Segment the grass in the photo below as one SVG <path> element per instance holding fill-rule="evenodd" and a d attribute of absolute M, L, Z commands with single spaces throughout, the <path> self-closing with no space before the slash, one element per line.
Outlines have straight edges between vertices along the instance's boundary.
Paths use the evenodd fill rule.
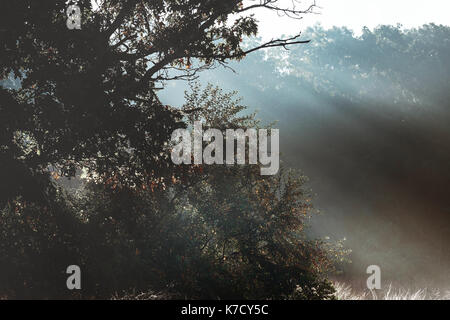
<path fill-rule="evenodd" d="M 342 282 L 334 282 L 334 286 L 336 291 L 335 297 L 339 300 L 450 300 L 450 290 L 426 289 L 407 289 L 400 287 L 395 287 L 392 283 L 383 290 L 371 291 L 367 289 L 363 290 L 355 290 L 349 285 Z M 141 293 L 135 292 L 131 292 L 119 294 L 115 294 L 112 298 L 112 300 L 170 300 L 174 298 L 174 296 L 168 292 L 156 292 L 150 291 Z"/>
<path fill-rule="evenodd" d="M 394 288 L 391 284 L 383 290 L 371 291 L 367 289 L 360 292 L 355 292 L 351 286 L 341 283 L 336 283 L 334 284 L 336 291 L 336 296 L 338 300 L 450 300 L 450 289 L 444 292 L 436 289 L 414 289 Z"/>

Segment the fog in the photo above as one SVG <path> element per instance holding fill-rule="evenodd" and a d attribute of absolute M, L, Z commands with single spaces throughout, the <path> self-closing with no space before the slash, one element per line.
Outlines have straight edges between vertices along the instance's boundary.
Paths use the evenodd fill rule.
<path fill-rule="evenodd" d="M 359 37 L 346 28 L 325 29 L 319 26 L 307 29 L 302 38 L 312 40 L 310 44 L 297 46 L 286 52 L 281 49 L 255 53 L 238 62 L 229 65 L 233 70 L 221 68 L 203 73 L 198 80 L 204 83 L 210 82 L 227 90 L 237 90 L 251 110 L 259 109 L 258 116 L 268 122 L 278 120 L 282 155 L 285 165 L 300 169 L 310 180 L 308 185 L 315 195 L 314 205 L 321 212 L 312 223 L 312 230 L 316 236 L 329 236 L 335 239 L 346 238 L 346 246 L 352 249 L 351 264 L 345 267 L 345 276 L 358 283 L 364 283 L 366 267 L 373 264 L 381 266 L 384 281 L 396 281 L 410 285 L 447 286 L 450 267 L 450 251 L 447 246 L 450 236 L 450 102 L 450 27 L 426 25 L 418 29 L 403 30 L 398 27 L 386 26 L 358 31 Z M 187 87 L 186 82 L 169 83 L 160 94 L 161 101 L 179 107 L 183 102 L 183 92 Z"/>

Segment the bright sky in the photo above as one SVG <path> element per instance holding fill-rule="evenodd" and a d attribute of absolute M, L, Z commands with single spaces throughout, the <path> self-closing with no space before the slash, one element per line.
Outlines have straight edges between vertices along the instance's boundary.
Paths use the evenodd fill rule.
<path fill-rule="evenodd" d="M 261 20 L 260 33 L 264 38 L 278 37 L 282 34 L 293 34 L 302 29 L 316 23 L 320 23 L 327 28 L 334 26 L 346 26 L 358 33 L 365 25 L 371 29 L 381 24 L 390 24 L 395 25 L 399 23 L 407 28 L 415 27 L 432 22 L 438 24 L 450 25 L 450 0 L 316 0 L 316 4 L 322 9 L 315 9 L 322 14 L 314 14 L 306 15 L 302 21 L 292 21 L 292 19 L 280 18 L 276 15 L 267 12 L 267 10 L 259 10 L 257 17 Z M 311 0 L 301 0 L 301 6 L 306 7 L 314 1 Z M 280 0 L 288 5 L 294 0 Z"/>

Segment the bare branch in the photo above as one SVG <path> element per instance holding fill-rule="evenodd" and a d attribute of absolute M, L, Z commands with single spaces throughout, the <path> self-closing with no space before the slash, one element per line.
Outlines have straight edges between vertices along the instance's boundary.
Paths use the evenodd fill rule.
<path fill-rule="evenodd" d="M 255 0 L 260 2 L 257 4 L 250 5 L 237 11 L 241 13 L 251 10 L 262 8 L 268 9 L 276 12 L 279 14 L 287 16 L 291 18 L 298 19 L 302 19 L 304 14 L 314 13 L 313 9 L 317 7 L 315 0 L 308 7 L 303 9 L 299 9 L 298 7 L 302 2 L 298 0 L 291 0 L 292 6 L 287 8 L 278 6 L 277 4 L 280 0 Z"/>

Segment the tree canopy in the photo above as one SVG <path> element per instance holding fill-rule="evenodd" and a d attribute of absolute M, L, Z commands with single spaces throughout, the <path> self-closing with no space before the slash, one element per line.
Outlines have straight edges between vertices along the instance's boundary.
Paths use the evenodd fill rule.
<path fill-rule="evenodd" d="M 242 38 L 256 35 L 258 28 L 256 19 L 249 13 L 256 9 L 266 9 L 296 17 L 311 11 L 313 6 L 301 9 L 294 5 L 284 8 L 275 0 L 250 1 L 244 5 L 241 1 L 210 0 L 108 1 L 80 0 L 82 26 L 80 30 L 69 30 L 66 25 L 67 1 L 42 1 L 20 0 L 1 2 L 0 35 L 2 39 L 0 50 L 1 78 L 6 79 L 13 77 L 20 80 L 20 88 L 1 89 L 0 109 L 2 114 L 1 152 L 5 162 L 19 160 L 34 173 L 45 171 L 50 166 L 62 176 L 74 176 L 77 167 L 86 167 L 100 175 L 121 176 L 124 183 L 132 185 L 146 183 L 154 178 L 155 172 L 162 177 L 174 174 L 163 148 L 172 131 L 183 126 L 179 112 L 159 102 L 154 90 L 162 80 L 193 78 L 200 71 L 234 59 L 241 59 L 248 53 L 264 48 L 304 43 L 297 36 L 287 39 L 276 39 L 252 48 L 244 48 Z M 13 173 L 7 170 L 0 175 L 10 181 Z M 9 193 L 16 196 L 19 191 L 12 188 Z M 17 144 L 18 139 L 26 142 Z"/>

